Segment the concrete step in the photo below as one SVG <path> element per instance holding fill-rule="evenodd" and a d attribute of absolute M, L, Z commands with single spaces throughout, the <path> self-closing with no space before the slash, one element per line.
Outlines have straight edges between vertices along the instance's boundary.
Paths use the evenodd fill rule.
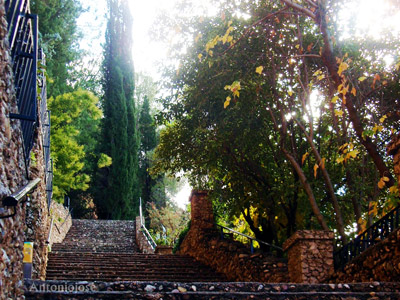
<path fill-rule="evenodd" d="M 277 284 L 243 283 L 228 282 L 224 283 L 213 282 L 207 283 L 192 282 L 188 283 L 176 282 L 142 282 L 136 281 L 106 282 L 36 281 L 25 281 L 26 299 L 237 299 L 304 300 L 324 299 L 339 300 L 353 300 L 400 299 L 400 283 L 369 283 L 347 284 L 316 284 L 312 285 L 300 284 Z"/>

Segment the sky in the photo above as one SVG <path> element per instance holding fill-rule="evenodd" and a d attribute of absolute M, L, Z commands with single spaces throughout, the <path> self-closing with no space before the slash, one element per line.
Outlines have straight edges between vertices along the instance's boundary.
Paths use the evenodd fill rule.
<path fill-rule="evenodd" d="M 135 72 L 143 72 L 151 76 L 156 80 L 160 79 L 159 69 L 160 61 L 167 60 L 168 45 L 159 42 L 152 39 L 149 33 L 150 29 L 157 20 L 160 14 L 171 13 L 173 7 L 180 0 L 131 0 L 130 3 L 133 20 L 133 56 Z M 383 5 L 387 0 L 354 0 L 347 2 L 347 6 L 343 11 L 343 18 L 348 18 L 350 11 L 357 11 L 356 22 L 361 34 L 368 32 L 371 37 L 378 38 L 383 28 L 394 28 L 400 32 L 400 10 L 395 14 L 390 17 L 381 17 L 385 12 L 385 6 Z M 91 6 L 89 11 L 81 16 L 78 22 L 78 26 L 85 32 L 86 40 L 91 42 L 81 45 L 92 53 L 101 53 L 104 40 L 106 4 L 106 0 L 81 0 L 83 7 Z M 188 184 L 185 184 L 181 191 L 173 198 L 180 207 L 184 208 L 188 202 L 191 188 Z M 207 0 L 198 1 L 198 5 L 207 5 Z M 208 6 L 207 10 L 214 14 L 212 6 Z M 400 0 L 391 0 L 395 2 Z"/>

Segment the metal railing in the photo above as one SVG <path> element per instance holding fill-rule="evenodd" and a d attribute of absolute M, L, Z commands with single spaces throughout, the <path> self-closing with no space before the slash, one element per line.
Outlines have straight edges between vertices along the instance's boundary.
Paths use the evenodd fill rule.
<path fill-rule="evenodd" d="M 253 255 L 254 252 L 254 247 L 253 242 L 255 241 L 259 243 L 259 244 L 263 244 L 267 246 L 275 249 L 280 251 L 284 251 L 283 250 L 282 248 L 268 243 L 257 239 L 248 235 L 244 234 L 227 227 L 217 224 L 217 228 L 218 226 L 220 228 L 221 236 L 224 240 L 225 236 L 225 234 L 223 230 L 227 230 L 233 233 L 234 234 L 242 236 L 246 238 L 250 241 L 250 250 Z"/>
<path fill-rule="evenodd" d="M 29 165 L 30 153 L 33 146 L 35 129 L 38 121 L 37 110 L 37 87 L 38 43 L 38 16 L 30 13 L 29 0 L 8 0 L 6 3 L 9 40 L 14 78 L 15 89 L 18 106 L 18 113 L 11 113 L 10 118 L 21 120 L 21 127 L 23 138 L 24 154 L 26 167 Z"/>
<path fill-rule="evenodd" d="M 0 216 L 0 219 L 12 217 L 16 214 L 16 206 L 21 203 L 26 202 L 22 200 L 28 197 L 28 194 L 35 189 L 39 182 L 40 182 L 40 178 L 37 178 L 31 181 L 20 189 L 14 193 L 6 197 L 2 200 L 2 206 L 5 207 L 9 207 L 13 208 L 13 213 L 9 215 L 4 216 Z"/>
<path fill-rule="evenodd" d="M 28 170 L 30 162 L 30 153 L 34 144 L 35 136 L 35 131 L 40 121 L 42 127 L 44 164 L 45 166 L 45 179 L 46 191 L 48 202 L 48 208 L 50 208 L 52 193 L 52 175 L 53 169 L 52 162 L 50 158 L 50 111 L 47 110 L 46 79 L 44 67 L 45 65 L 45 56 L 42 50 L 38 49 L 38 16 L 30 13 L 30 5 L 29 0 L 6 0 L 5 3 L 8 25 L 8 37 L 12 61 L 12 67 L 14 78 L 15 91 L 18 107 L 18 113 L 10 113 L 10 119 L 20 119 L 23 142 L 23 150 L 27 177 L 29 177 Z M 38 106 L 41 110 L 39 116 Z"/>
<path fill-rule="evenodd" d="M 156 242 L 154 240 L 150 234 L 145 226 L 144 218 L 142 210 L 142 202 L 140 197 L 139 210 L 140 218 L 141 228 L 140 230 L 142 231 L 152 249 L 153 249 L 154 251 L 157 246 Z"/>
<path fill-rule="evenodd" d="M 400 206 L 398 206 L 375 223 L 359 235 L 353 240 L 334 253 L 335 270 L 342 269 L 346 264 L 366 250 L 370 247 L 378 243 L 388 237 L 389 234 L 399 227 L 400 219 Z"/>

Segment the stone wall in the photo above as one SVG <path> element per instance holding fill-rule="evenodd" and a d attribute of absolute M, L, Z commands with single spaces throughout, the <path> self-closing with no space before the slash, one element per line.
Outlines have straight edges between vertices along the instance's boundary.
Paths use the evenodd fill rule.
<path fill-rule="evenodd" d="M 17 113 L 17 108 L 14 93 L 12 74 L 8 49 L 7 32 L 7 23 L 5 18 L 4 1 L 0 1 L 0 6 L 0 150 L 0 200 L 14 192 L 27 183 L 27 179 L 24 170 L 24 164 L 21 141 L 21 133 L 19 129 L 19 121 L 8 118 L 10 112 Z M 0 220 L 0 299 L 22 299 L 23 290 L 22 271 L 22 266 L 24 235 L 24 206 L 17 206 L 16 216 Z M 8 215 L 13 211 L 1 209 L 0 215 Z"/>
<path fill-rule="evenodd" d="M 47 202 L 45 190 L 43 152 L 41 130 L 40 124 L 36 130 L 31 164 L 26 175 L 22 143 L 22 134 L 20 130 L 20 121 L 8 118 L 10 113 L 18 113 L 13 82 L 13 78 L 7 36 L 7 25 L 4 8 L 4 1 L 0 1 L 0 150 L 0 200 L 23 187 L 30 180 L 40 177 L 41 182 L 32 194 L 29 201 L 17 206 L 16 214 L 13 218 L 0 219 L 0 227 L 1 231 L 0 240 L 0 299 L 23 299 L 23 274 L 22 269 L 23 245 L 26 240 L 34 243 L 33 278 L 43 278 L 46 266 L 47 254 L 47 247 L 45 243 L 49 226 Z M 12 212 L 0 207 L 0 215 L 6 215 Z"/>
<path fill-rule="evenodd" d="M 263 253 L 250 254 L 250 249 L 239 242 L 226 239 L 222 239 L 219 233 L 214 227 L 213 220 L 212 205 L 208 198 L 207 191 L 193 191 L 190 197 L 191 205 L 191 225 L 190 229 L 182 243 L 178 252 L 180 254 L 190 255 L 197 260 L 215 269 L 217 272 L 225 274 L 229 281 L 246 281 L 269 282 L 288 282 L 288 277 L 287 264 L 285 260 L 276 258 Z"/>
<path fill-rule="evenodd" d="M 69 230 L 72 225 L 72 218 L 70 214 L 68 209 L 61 204 L 53 201 L 50 208 L 50 215 L 53 220 L 53 226 L 51 227 L 52 231 L 50 235 L 49 245 L 51 246 L 55 243 L 61 243 L 64 239 Z"/>
<path fill-rule="evenodd" d="M 33 262 L 32 277 L 35 279 L 44 279 L 46 270 L 48 250 L 46 242 L 48 235 L 50 223 L 49 213 L 47 201 L 45 179 L 45 171 L 43 150 L 42 137 L 42 124 L 39 124 L 35 134 L 35 143 L 32 152 L 29 173 L 30 179 L 40 178 L 41 180 L 31 197 L 29 202 L 27 203 L 26 212 L 25 241 L 30 242 L 34 242 L 33 252 Z"/>
<path fill-rule="evenodd" d="M 288 252 L 288 266 L 290 282 L 301 283 L 307 283 L 311 284 L 324 282 L 334 272 L 333 247 L 334 233 L 330 231 L 301 230 L 298 231 L 285 242 L 283 246 L 284 250 Z"/>
<path fill-rule="evenodd" d="M 136 243 L 141 253 L 154 253 L 155 251 L 151 246 L 148 241 L 147 238 L 143 232 L 142 233 L 141 227 L 140 216 L 136 217 L 135 231 L 136 233 Z"/>
<path fill-rule="evenodd" d="M 394 232 L 390 234 L 388 238 L 377 244 L 371 247 L 365 251 L 348 263 L 342 271 L 337 271 L 329 280 L 329 282 L 370 282 L 375 281 L 400 282 L 400 228 Z"/>

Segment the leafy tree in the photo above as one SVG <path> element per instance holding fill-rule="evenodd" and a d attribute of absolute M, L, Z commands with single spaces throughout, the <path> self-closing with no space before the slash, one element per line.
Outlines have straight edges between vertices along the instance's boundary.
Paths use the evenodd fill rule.
<path fill-rule="evenodd" d="M 132 34 L 131 30 L 132 20 L 129 10 L 127 1 L 108 0 L 108 21 L 106 35 L 106 41 L 104 49 L 103 76 L 103 84 L 104 96 L 102 102 L 104 117 L 102 121 L 103 138 L 101 147 L 101 151 L 111 157 L 112 164 L 102 176 L 102 183 L 105 188 L 97 191 L 96 200 L 99 207 L 100 217 L 116 219 L 133 219 L 138 213 L 139 192 L 138 169 L 138 152 L 139 142 L 136 124 L 134 96 L 134 77 L 132 55 Z"/>
<path fill-rule="evenodd" d="M 394 204 L 383 201 L 387 193 L 379 193 L 378 187 L 390 186 L 391 178 L 389 167 L 380 165 L 379 160 L 388 163 L 383 146 L 377 148 L 382 138 L 387 140 L 391 130 L 379 125 L 378 120 L 382 123 L 387 117 L 375 115 L 380 106 L 374 95 L 379 91 L 381 97 L 392 99 L 391 103 L 396 103 L 397 94 L 392 87 L 398 75 L 386 73 L 386 83 L 381 85 L 381 79 L 375 76 L 362 88 L 362 74 L 375 74 L 384 64 L 376 63 L 384 53 L 394 53 L 393 39 L 388 39 L 372 49 L 364 40 L 345 41 L 335 48 L 330 48 L 331 37 L 328 32 L 336 32 L 334 26 L 327 28 L 322 22 L 327 19 L 314 12 L 318 10 L 334 15 L 338 10 L 333 1 L 304 1 L 304 6 L 283 0 L 279 2 L 221 1 L 223 9 L 219 17 L 183 22 L 177 19 L 171 26 L 190 29 L 189 35 L 196 39 L 186 54 L 176 51 L 181 64 L 178 71 L 168 70 L 167 74 L 175 74 L 170 87 L 174 95 L 165 101 L 164 111 L 157 119 L 167 127 L 161 134 L 161 140 L 156 152 L 156 171 L 178 173 L 182 170 L 190 174 L 192 183 L 200 187 L 213 189 L 220 214 L 242 215 L 258 238 L 271 242 L 281 243 L 297 228 L 321 227 L 325 229 L 336 227 L 342 242 L 346 242 L 346 228 L 351 229 L 355 221 L 361 230 L 367 219 Z M 372 134 L 367 131 L 357 132 L 357 121 L 374 128 Z M 357 104 L 356 114 L 349 109 L 348 97 L 361 97 L 352 104 Z M 356 76 L 349 78 L 350 63 L 355 66 Z M 331 81 L 339 75 L 342 81 L 339 85 Z M 252 16 L 244 21 L 239 12 Z M 368 59 L 371 54 L 375 60 Z"/>
<path fill-rule="evenodd" d="M 79 34 L 77 28 L 76 20 L 82 12 L 82 8 L 79 0 L 32 0 L 30 4 L 32 13 L 38 14 L 40 22 L 39 29 L 40 33 L 39 37 L 40 41 L 40 47 L 42 47 L 46 56 L 46 69 L 50 80 L 48 80 L 48 95 L 55 97 L 61 94 L 73 91 L 69 84 L 69 72 L 71 71 L 72 63 L 79 58 L 80 54 L 78 46 Z"/>
<path fill-rule="evenodd" d="M 51 117 L 51 152 L 54 162 L 54 191 L 53 196 L 58 202 L 63 202 L 64 195 L 66 195 L 72 190 L 78 190 L 82 191 L 87 190 L 90 179 L 91 170 L 90 163 L 94 144 L 93 140 L 97 132 L 97 124 L 101 116 L 100 109 L 96 106 L 98 99 L 91 92 L 80 90 L 74 92 L 65 94 L 49 99 L 49 108 L 52 112 Z"/>
<path fill-rule="evenodd" d="M 162 244 L 173 245 L 176 241 L 180 233 L 185 227 L 189 219 L 188 212 L 180 208 L 174 203 L 168 200 L 163 207 L 159 208 L 153 203 L 149 203 L 147 210 L 150 220 L 150 228 L 156 238 L 157 244 Z"/>

